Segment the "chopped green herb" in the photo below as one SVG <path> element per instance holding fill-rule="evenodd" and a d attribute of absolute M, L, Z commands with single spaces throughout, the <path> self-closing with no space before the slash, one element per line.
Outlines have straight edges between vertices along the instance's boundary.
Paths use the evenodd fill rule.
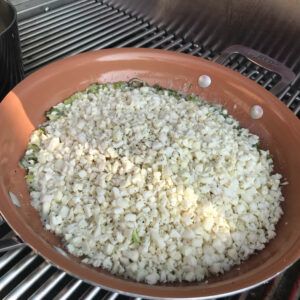
<path fill-rule="evenodd" d="M 103 90 L 108 87 L 108 84 L 106 83 L 101 83 L 103 84 L 98 84 L 99 90 Z"/>
<path fill-rule="evenodd" d="M 195 102 L 195 103 L 199 102 L 199 98 L 197 96 L 190 94 L 192 95 L 187 95 L 186 98 L 187 101 Z"/>
<path fill-rule="evenodd" d="M 73 95 L 68 98 L 63 102 L 65 105 L 69 105 L 73 103 L 77 98 L 78 100 L 78 95 L 76 94 L 74 95 Z"/>
<path fill-rule="evenodd" d="M 46 129 L 44 127 L 40 127 L 36 130 L 41 134 L 46 134 Z"/>
<path fill-rule="evenodd" d="M 119 81 L 121 82 L 118 82 L 112 83 L 112 87 L 115 89 L 121 89 L 125 87 L 126 86 L 125 82 Z"/>
<path fill-rule="evenodd" d="M 158 91 L 162 91 L 164 89 L 162 87 L 157 84 L 154 84 L 153 87 L 155 89 Z"/>
<path fill-rule="evenodd" d="M 34 152 L 38 152 L 40 149 L 38 145 L 34 144 L 29 144 L 28 149 L 34 150 L 32 151 Z"/>
<path fill-rule="evenodd" d="M 171 96 L 172 96 L 178 99 L 180 96 L 180 95 L 177 91 L 169 89 L 167 90 L 170 97 Z"/>
<path fill-rule="evenodd" d="M 98 92 L 100 88 L 99 84 L 96 83 L 91 85 L 86 89 L 87 94 L 88 93 L 96 93 Z"/>
<path fill-rule="evenodd" d="M 23 157 L 23 158 L 20 162 L 21 167 L 25 169 L 27 169 L 29 166 L 29 164 L 25 157 Z"/>
<path fill-rule="evenodd" d="M 48 120 L 54 121 L 58 119 L 65 114 L 64 113 L 63 111 L 59 109 L 54 107 L 55 108 L 50 109 L 47 113 L 46 111 L 46 116 Z"/>
<path fill-rule="evenodd" d="M 135 244 L 139 244 L 141 242 L 140 238 L 138 234 L 138 230 L 136 229 L 134 229 L 132 233 L 132 242 Z"/>
<path fill-rule="evenodd" d="M 29 154 L 31 155 L 26 155 L 25 159 L 30 163 L 30 161 L 33 161 L 35 164 L 38 160 L 35 154 Z"/>
<path fill-rule="evenodd" d="M 31 184 L 32 183 L 34 178 L 33 174 L 30 173 L 26 175 L 25 178 L 28 184 Z"/>

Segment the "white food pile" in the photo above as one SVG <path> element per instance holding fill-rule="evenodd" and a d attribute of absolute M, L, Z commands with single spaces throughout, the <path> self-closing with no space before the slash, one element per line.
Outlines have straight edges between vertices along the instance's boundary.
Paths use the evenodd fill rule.
<path fill-rule="evenodd" d="M 259 138 L 245 129 L 239 128 L 239 124 L 221 107 L 209 104 L 193 96 L 184 97 L 175 92 L 146 86 L 138 87 L 118 83 L 102 85 L 94 85 L 53 108 L 48 114 L 49 121 L 33 133 L 23 163 L 28 171 L 27 180 L 31 190 L 32 204 L 40 213 L 46 228 L 61 236 L 68 251 L 74 255 L 82 257 L 83 262 L 107 269 L 116 274 L 148 283 L 202 280 L 209 275 L 222 273 L 244 260 L 255 251 L 263 249 L 266 243 L 275 236 L 275 225 L 283 212 L 279 205 L 283 199 L 280 187 L 281 174 L 273 174 L 273 163 L 268 151 L 258 149 Z"/>

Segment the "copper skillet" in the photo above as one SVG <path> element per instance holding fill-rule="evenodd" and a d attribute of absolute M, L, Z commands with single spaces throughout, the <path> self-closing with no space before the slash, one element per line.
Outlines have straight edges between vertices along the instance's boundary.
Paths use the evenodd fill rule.
<path fill-rule="evenodd" d="M 29 76 L 8 94 L 0 106 L 0 207 L 2 215 L 23 240 L 47 260 L 59 268 L 85 281 L 122 293 L 160 299 L 214 297 L 236 293 L 270 279 L 300 258 L 300 221 L 299 217 L 300 205 L 299 197 L 300 193 L 299 177 L 300 173 L 300 122 L 277 98 L 254 82 L 220 65 L 187 55 L 158 50 L 138 49 L 113 49 L 86 53 L 53 63 Z M 44 112 L 76 91 L 83 89 L 93 82 L 105 82 L 126 81 L 132 78 L 139 78 L 150 84 L 158 84 L 162 86 L 200 95 L 210 101 L 223 104 L 236 119 L 240 120 L 241 124 L 260 136 L 262 140 L 262 146 L 269 149 L 274 158 L 277 170 L 290 182 L 284 189 L 285 202 L 283 204 L 284 215 L 277 226 L 277 237 L 269 243 L 265 249 L 225 275 L 209 279 L 207 283 L 175 284 L 151 286 L 117 277 L 101 269 L 96 269 L 83 264 L 62 250 L 62 246 L 58 238 L 43 229 L 38 213 L 32 208 L 24 179 L 24 171 L 17 165 L 23 154 L 31 133 L 44 119 Z M 220 57 L 219 62 L 224 61 L 229 52 L 240 52 L 257 62 L 280 73 L 282 79 L 275 87 L 275 91 L 279 92 L 293 76 L 278 63 L 271 59 L 245 48 L 233 47 Z M 250 110 L 255 105 L 260 105 L 264 111 L 263 118 L 255 120 L 250 117 Z M 210 76 L 212 83 L 208 88 L 199 88 L 198 77 L 204 74 Z"/>

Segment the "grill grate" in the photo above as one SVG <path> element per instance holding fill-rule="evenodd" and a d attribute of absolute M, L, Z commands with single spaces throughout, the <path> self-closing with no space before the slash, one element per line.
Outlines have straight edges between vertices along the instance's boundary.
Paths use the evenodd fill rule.
<path fill-rule="evenodd" d="M 48 63 L 66 56 L 74 55 L 85 51 L 113 47 L 140 47 L 157 48 L 186 53 L 212 60 L 217 57 L 217 53 L 198 44 L 187 42 L 182 38 L 150 24 L 137 17 L 131 15 L 100 1 L 86 0 L 81 0 L 19 22 L 20 34 L 25 72 L 27 74 Z M 256 81 L 268 90 L 280 79 L 277 75 L 259 67 L 240 55 L 232 55 L 226 65 L 231 68 Z M 290 87 L 279 96 L 296 115 L 300 117 L 300 83 L 299 74 L 292 88 Z"/>
<path fill-rule="evenodd" d="M 209 60 L 214 60 L 218 57 L 217 53 L 198 44 L 185 41 L 182 37 L 177 36 L 116 8 L 100 1 L 84 0 L 79 0 L 24 20 L 20 21 L 19 25 L 25 72 L 28 74 L 48 63 L 63 57 L 94 49 L 100 49 L 110 47 L 144 47 L 165 49 L 189 54 L 205 58 Z M 96 299 L 112 300 L 117 299 L 133 299 L 140 300 L 140 298 L 133 298 L 106 291 L 98 287 L 94 287 L 70 276 L 50 265 L 32 251 L 29 246 L 0 254 L 0 299 L 29 299 L 33 300 L 48 299 L 79 299 L 83 300 Z M 233 55 L 227 61 L 225 65 L 254 80 L 267 89 L 269 89 L 278 82 L 279 76 L 259 67 L 240 55 Z M 255 299 L 287 299 L 287 294 L 278 289 L 286 278 L 299 276 L 299 262 L 294 267 L 276 279 L 255 289 L 236 296 L 225 298 L 230 300 Z M 278 97 L 300 118 L 300 87 L 298 74 L 297 79 Z M 0 222 L 0 239 L 13 235 L 13 233 L 5 222 Z"/>

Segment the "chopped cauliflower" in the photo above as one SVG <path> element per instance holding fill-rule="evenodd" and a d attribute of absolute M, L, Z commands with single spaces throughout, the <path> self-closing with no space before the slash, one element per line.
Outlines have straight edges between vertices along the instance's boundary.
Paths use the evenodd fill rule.
<path fill-rule="evenodd" d="M 26 179 L 31 191 L 32 204 L 39 212 L 46 228 L 62 238 L 68 251 L 74 255 L 82 257 L 84 263 L 109 270 L 114 274 L 151 284 L 165 282 L 202 280 L 209 275 L 222 273 L 246 259 L 257 250 L 263 249 L 266 243 L 275 236 L 275 226 L 282 214 L 280 203 L 283 199 L 280 186 L 281 175 L 273 173 L 273 162 L 269 152 L 258 148 L 259 138 L 243 128 L 220 106 L 210 104 L 193 95 L 185 96 L 177 92 L 156 87 L 140 86 L 123 83 L 95 84 L 84 91 L 77 93 L 47 112 L 48 121 L 33 133 L 22 163 L 27 172 Z"/>

